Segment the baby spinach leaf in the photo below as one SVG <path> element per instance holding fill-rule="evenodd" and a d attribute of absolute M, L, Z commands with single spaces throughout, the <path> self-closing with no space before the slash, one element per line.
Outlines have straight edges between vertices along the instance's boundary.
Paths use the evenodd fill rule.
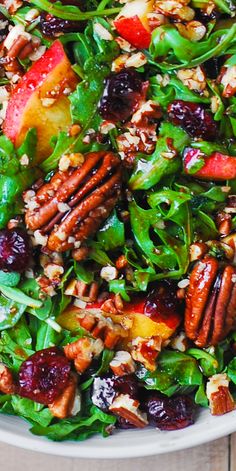
<path fill-rule="evenodd" d="M 89 416 L 85 417 L 79 415 L 75 417 L 67 419 L 61 420 L 58 423 L 50 425 L 47 427 L 40 425 L 35 425 L 31 428 L 31 432 L 36 435 L 42 436 L 46 436 L 50 439 L 55 441 L 59 441 L 67 439 L 82 440 L 95 433 L 100 433 L 104 436 L 108 435 L 106 429 L 108 425 L 112 425 L 116 422 L 116 418 L 103 412 L 95 406 L 92 406 L 89 412 Z"/>
<path fill-rule="evenodd" d="M 185 354 L 180 352 L 176 352 L 168 350 L 164 350 L 158 357 L 158 362 L 156 372 L 151 372 L 142 367 L 136 372 L 137 375 L 140 381 L 144 382 L 147 389 L 151 389 L 158 390 L 166 395 L 170 396 L 180 391 L 182 387 L 191 387 L 192 391 L 196 387 L 202 384 L 202 375 L 198 367 L 196 360 Z"/>
<path fill-rule="evenodd" d="M 0 330 L 8 329 L 14 326 L 18 321 L 19 320 L 26 309 L 26 305 L 24 305 L 20 303 L 1 295 L 0 298 Z"/>

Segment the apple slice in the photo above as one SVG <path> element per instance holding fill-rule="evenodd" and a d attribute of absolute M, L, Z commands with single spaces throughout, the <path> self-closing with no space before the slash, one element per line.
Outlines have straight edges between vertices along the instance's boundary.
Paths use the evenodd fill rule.
<path fill-rule="evenodd" d="M 132 45 L 138 49 L 144 49 L 149 47 L 151 40 L 151 33 L 150 28 L 148 22 L 148 13 L 151 13 L 153 10 L 153 0 L 135 0 L 128 3 L 124 6 L 114 22 L 114 25 L 119 34 Z"/>
<path fill-rule="evenodd" d="M 146 298 L 141 297 L 128 303 L 124 303 L 123 313 L 115 314 L 102 311 L 102 306 L 103 302 L 97 303 L 99 302 L 87 304 L 85 308 L 81 309 L 74 306 L 70 306 L 58 317 L 57 322 L 64 328 L 68 330 L 75 330 L 78 328 L 79 320 L 79 313 L 87 314 L 102 315 L 110 318 L 117 324 L 124 322 L 124 325 L 130 318 L 132 326 L 129 331 L 128 336 L 125 342 L 128 342 L 137 337 L 145 338 L 155 336 L 160 336 L 165 340 L 171 337 L 181 322 L 181 317 L 179 313 L 173 311 L 167 316 L 157 310 L 151 315 L 146 312 Z"/>
<path fill-rule="evenodd" d="M 231 180 L 236 178 L 236 157 L 230 156 L 216 151 L 212 153 L 209 157 L 207 156 L 204 157 L 205 163 L 202 168 L 195 173 L 191 175 L 200 179 L 209 180 L 222 181 L 227 180 Z M 199 149 L 190 148 L 186 150 L 184 157 L 184 171 L 186 174 L 190 174 L 190 170 L 193 166 L 197 164 L 198 160 L 202 159 L 202 154 Z"/>
<path fill-rule="evenodd" d="M 70 108 L 70 104 L 67 94 L 75 89 L 78 82 L 77 76 L 73 71 L 70 62 L 67 57 L 60 41 L 57 39 L 38 61 L 36 61 L 14 89 L 11 96 L 7 109 L 3 130 L 6 135 L 14 144 L 17 148 L 21 145 L 29 128 L 36 128 L 38 137 L 37 152 L 37 162 L 40 162 L 50 155 L 52 148 L 49 140 L 61 130 L 65 130 L 71 123 Z"/>

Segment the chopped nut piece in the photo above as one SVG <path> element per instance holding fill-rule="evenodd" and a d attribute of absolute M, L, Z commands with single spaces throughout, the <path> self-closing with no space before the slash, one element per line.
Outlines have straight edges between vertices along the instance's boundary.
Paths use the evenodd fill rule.
<path fill-rule="evenodd" d="M 2 392 L 4 394 L 14 394 L 16 391 L 16 387 L 14 381 L 13 376 L 10 370 L 5 364 L 1 363 L 0 364 L 0 392 Z"/>
<path fill-rule="evenodd" d="M 95 340 L 87 337 L 83 337 L 72 343 L 64 346 L 64 352 L 66 356 L 69 360 L 74 360 L 75 367 L 78 373 L 82 373 L 88 368 L 91 363 L 93 358 L 99 356 L 102 351 L 104 347 L 103 342 L 99 339 Z"/>
<path fill-rule="evenodd" d="M 206 81 L 206 77 L 201 67 L 199 65 L 198 67 L 190 69 L 182 69 L 177 72 L 177 76 L 183 83 L 185 85 L 191 90 L 197 91 L 197 92 L 201 93 L 205 91 L 207 83 Z"/>
<path fill-rule="evenodd" d="M 150 338 L 146 338 L 138 337 L 133 340 L 131 346 L 131 355 L 134 360 L 139 362 L 143 364 L 148 371 L 155 371 L 156 367 L 156 361 L 157 357 L 161 350 L 163 339 L 159 336 L 154 336 Z"/>
<path fill-rule="evenodd" d="M 107 281 L 108 282 L 113 280 L 117 278 L 118 274 L 118 272 L 116 268 L 111 266 L 107 266 L 102 268 L 100 274 L 101 278 Z"/>
<path fill-rule="evenodd" d="M 224 88 L 223 93 L 224 98 L 228 98 L 234 95 L 236 91 L 236 65 L 232 65 L 234 66 L 224 67 L 221 73 L 219 80 L 221 84 L 222 84 Z"/>
<path fill-rule="evenodd" d="M 223 374 L 218 374 L 214 375 L 208 379 L 206 390 L 207 397 L 209 401 L 210 405 L 211 415 L 222 415 L 231 411 L 235 409 L 235 403 L 233 398 L 229 390 L 229 379 L 225 373 L 221 373 Z"/>
<path fill-rule="evenodd" d="M 138 409 L 139 405 L 139 401 L 132 399 L 128 394 L 119 394 L 114 400 L 109 408 L 110 411 L 119 416 L 127 420 L 131 423 L 138 428 L 143 428 L 148 425 L 147 416 Z"/>
<path fill-rule="evenodd" d="M 194 42 L 200 41 L 205 35 L 207 31 L 206 27 L 200 22 L 198 21 L 193 21 L 195 20 L 188 22 L 185 24 L 180 23 L 176 23 L 176 26 L 182 36 Z"/>
<path fill-rule="evenodd" d="M 204 243 L 195 243 L 190 245 L 190 261 L 192 262 L 197 260 L 201 260 L 206 253 L 207 253 L 208 249 L 207 245 Z"/>
<path fill-rule="evenodd" d="M 166 16 L 168 16 L 177 20 L 184 21 L 190 21 L 194 18 L 195 12 L 193 9 L 186 5 L 190 4 L 190 0 L 166 0 L 162 1 L 158 0 L 155 0 L 154 5 L 154 10 Z"/>
<path fill-rule="evenodd" d="M 48 263 L 44 268 L 44 272 L 45 276 L 51 280 L 60 280 L 61 275 L 64 273 L 64 268 L 61 266 L 54 263 Z"/>
<path fill-rule="evenodd" d="M 81 281 L 73 280 L 71 280 L 65 291 L 65 294 L 69 296 L 73 296 L 78 298 L 86 302 L 92 302 L 96 301 L 98 293 L 98 285 L 96 282 L 90 283 L 92 284 L 87 284 Z"/>
<path fill-rule="evenodd" d="M 77 387 L 77 380 L 76 375 L 72 374 L 71 374 L 68 385 L 67 386 L 61 395 L 55 399 L 52 403 L 48 405 L 48 407 L 54 417 L 56 417 L 62 419 L 75 415 L 72 413 L 76 397 Z"/>
<path fill-rule="evenodd" d="M 135 364 L 129 352 L 125 351 L 117 351 L 113 359 L 110 363 L 110 367 L 115 375 L 120 376 L 125 376 L 123 375 L 134 373 L 135 369 L 136 369 Z"/>
<path fill-rule="evenodd" d="M 185 334 L 185 332 L 180 332 L 172 339 L 171 340 L 170 345 L 173 349 L 181 352 L 185 352 L 187 349 L 189 345 L 189 342 Z"/>

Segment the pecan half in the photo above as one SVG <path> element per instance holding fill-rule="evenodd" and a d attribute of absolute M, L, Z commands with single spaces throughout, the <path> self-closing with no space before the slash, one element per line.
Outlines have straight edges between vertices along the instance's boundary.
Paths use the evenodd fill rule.
<path fill-rule="evenodd" d="M 190 276 L 190 283 L 186 298 L 185 323 L 185 329 L 187 337 L 194 341 L 197 346 L 204 347 L 211 345 L 216 345 L 225 338 L 230 331 L 234 328 L 236 320 L 236 268 L 231 265 L 221 267 L 218 261 L 213 257 L 206 255 L 204 259 L 196 264 Z"/>
<path fill-rule="evenodd" d="M 101 224 L 109 215 L 116 203 L 120 191 L 121 181 L 121 167 L 120 160 L 117 156 L 110 152 L 101 151 L 87 154 L 84 163 L 78 168 L 71 167 L 67 170 L 63 172 L 59 171 L 51 178 L 50 182 L 43 185 L 37 192 L 34 198 L 34 207 L 26 211 L 25 219 L 28 228 L 34 231 L 40 230 L 41 234 L 48 236 L 47 242 L 47 246 L 51 251 L 63 252 L 71 249 L 78 248 L 80 243 L 93 235 L 97 230 Z"/>

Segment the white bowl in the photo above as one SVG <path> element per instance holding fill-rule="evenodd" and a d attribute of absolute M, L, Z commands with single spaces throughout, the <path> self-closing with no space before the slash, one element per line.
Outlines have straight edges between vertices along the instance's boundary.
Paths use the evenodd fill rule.
<path fill-rule="evenodd" d="M 84 442 L 54 442 L 30 434 L 28 424 L 18 417 L 10 416 L 0 415 L 0 440 L 9 444 L 35 451 L 62 456 L 82 458 L 105 458 L 112 459 L 121 458 L 140 457 L 165 453 L 196 446 L 232 433 L 236 431 L 236 411 L 220 417 L 212 417 L 208 410 L 202 410 L 199 415 L 194 425 L 180 431 L 162 432 L 150 428 L 134 431 L 120 431 L 107 438 L 96 437 L 91 438 Z"/>

